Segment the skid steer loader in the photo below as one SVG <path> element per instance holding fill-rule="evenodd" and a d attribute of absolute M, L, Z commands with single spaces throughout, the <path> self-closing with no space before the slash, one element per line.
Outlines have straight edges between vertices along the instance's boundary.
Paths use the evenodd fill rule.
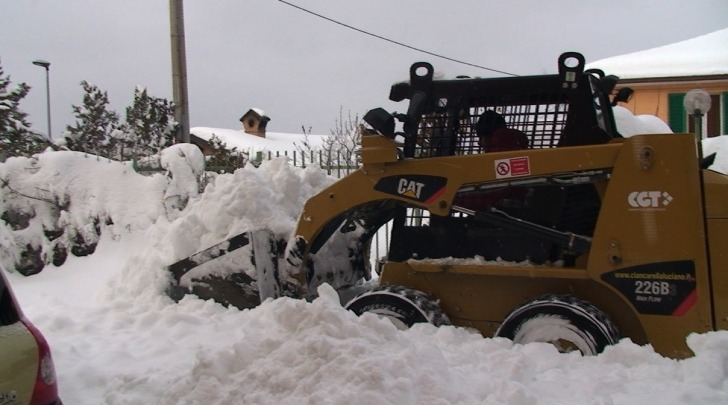
<path fill-rule="evenodd" d="M 616 129 L 611 106 L 618 101 L 611 97 L 617 78 L 598 70 L 584 70 L 584 57 L 572 51 L 559 56 L 559 74 L 503 78 L 435 80 L 433 66 L 422 62 L 410 66 L 410 81 L 392 86 L 390 100 L 410 100 L 406 113 L 391 114 L 380 108 L 366 113 L 361 144 L 361 168 L 306 201 L 293 234 L 285 244 L 261 231 L 244 234 L 170 266 L 175 283 L 190 269 L 229 250 L 252 243 L 260 298 L 284 296 L 313 297 L 319 284 L 329 283 L 340 292 L 343 304 L 357 314 L 371 312 L 388 318 L 403 328 L 418 322 L 474 327 L 485 336 L 506 337 L 518 343 L 551 342 L 561 350 L 595 354 L 624 336 L 639 344 L 650 344 L 661 354 L 677 358 L 690 356 L 686 335 L 728 328 L 728 176 L 706 169 L 695 136 L 688 134 L 652 134 L 623 138 Z M 527 135 L 528 144 L 516 150 L 485 151 L 479 122 L 488 110 L 498 114 L 510 129 Z M 392 224 L 388 253 L 376 265 L 377 283 L 369 282 L 368 250 L 372 236 L 386 223 Z M 178 297 L 187 291 L 176 284 L 169 291 Z"/>

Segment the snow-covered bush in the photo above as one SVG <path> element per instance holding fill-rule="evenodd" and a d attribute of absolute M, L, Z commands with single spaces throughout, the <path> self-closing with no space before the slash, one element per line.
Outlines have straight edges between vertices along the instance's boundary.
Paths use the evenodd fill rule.
<path fill-rule="evenodd" d="M 12 157 L 0 165 L 0 209 L 2 213 L 0 225 L 0 262 L 7 270 L 30 274 L 39 273 L 49 262 L 58 265 L 64 262 L 68 254 L 83 256 L 93 253 L 101 232 L 112 232 L 115 236 L 132 229 L 144 229 L 159 219 L 174 220 L 186 206 L 190 199 L 198 196 L 204 175 L 204 158 L 199 150 L 192 144 L 178 144 L 164 150 L 159 155 L 159 171 L 149 176 L 136 173 L 131 162 L 119 162 L 79 152 L 66 151 L 41 153 L 30 158 Z"/>

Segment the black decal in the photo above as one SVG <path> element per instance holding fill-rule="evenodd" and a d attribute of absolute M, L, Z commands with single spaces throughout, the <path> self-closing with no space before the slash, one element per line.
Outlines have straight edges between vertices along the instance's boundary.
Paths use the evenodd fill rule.
<path fill-rule="evenodd" d="M 695 303 L 697 297 L 696 293 L 695 266 L 694 262 L 689 260 L 646 264 L 619 269 L 602 275 L 602 280 L 610 284 L 618 290 L 632 303 L 639 313 L 644 314 L 680 316 L 689 310 Z"/>
<path fill-rule="evenodd" d="M 443 192 L 447 182 L 447 178 L 439 176 L 419 175 L 400 175 L 385 177 L 379 180 L 374 189 L 381 192 L 393 195 L 407 198 L 421 202 L 428 202 L 438 196 Z"/>

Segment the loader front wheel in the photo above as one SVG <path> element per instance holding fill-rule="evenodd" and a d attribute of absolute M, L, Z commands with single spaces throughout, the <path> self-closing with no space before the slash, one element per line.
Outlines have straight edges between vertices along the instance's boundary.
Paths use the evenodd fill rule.
<path fill-rule="evenodd" d="M 567 295 L 546 295 L 531 300 L 519 306 L 508 315 L 496 332 L 496 336 L 508 338 L 517 343 L 524 344 L 534 342 L 544 342 L 551 343 L 562 352 L 570 352 L 578 349 L 583 355 L 595 355 L 601 352 L 608 345 L 616 344 L 620 338 L 616 327 L 605 313 L 586 301 Z"/>
<path fill-rule="evenodd" d="M 382 286 L 359 295 L 347 303 L 345 308 L 359 315 L 366 313 L 372 313 L 389 320 L 400 330 L 408 329 L 416 323 L 430 323 L 436 326 L 449 325 L 450 321 L 440 308 L 436 300 L 423 292 L 402 286 Z"/>

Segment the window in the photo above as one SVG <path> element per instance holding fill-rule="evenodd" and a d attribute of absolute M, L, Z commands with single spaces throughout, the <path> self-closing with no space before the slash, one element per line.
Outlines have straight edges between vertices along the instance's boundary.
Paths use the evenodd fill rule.
<path fill-rule="evenodd" d="M 721 95 L 721 101 L 719 110 L 721 118 L 721 130 L 722 128 L 721 134 L 728 134 L 728 92 L 723 92 Z"/>
<path fill-rule="evenodd" d="M 686 121 L 687 116 L 683 104 L 683 100 L 685 96 L 685 93 L 674 93 L 668 95 L 668 124 L 674 133 L 680 133 L 687 131 Z"/>

